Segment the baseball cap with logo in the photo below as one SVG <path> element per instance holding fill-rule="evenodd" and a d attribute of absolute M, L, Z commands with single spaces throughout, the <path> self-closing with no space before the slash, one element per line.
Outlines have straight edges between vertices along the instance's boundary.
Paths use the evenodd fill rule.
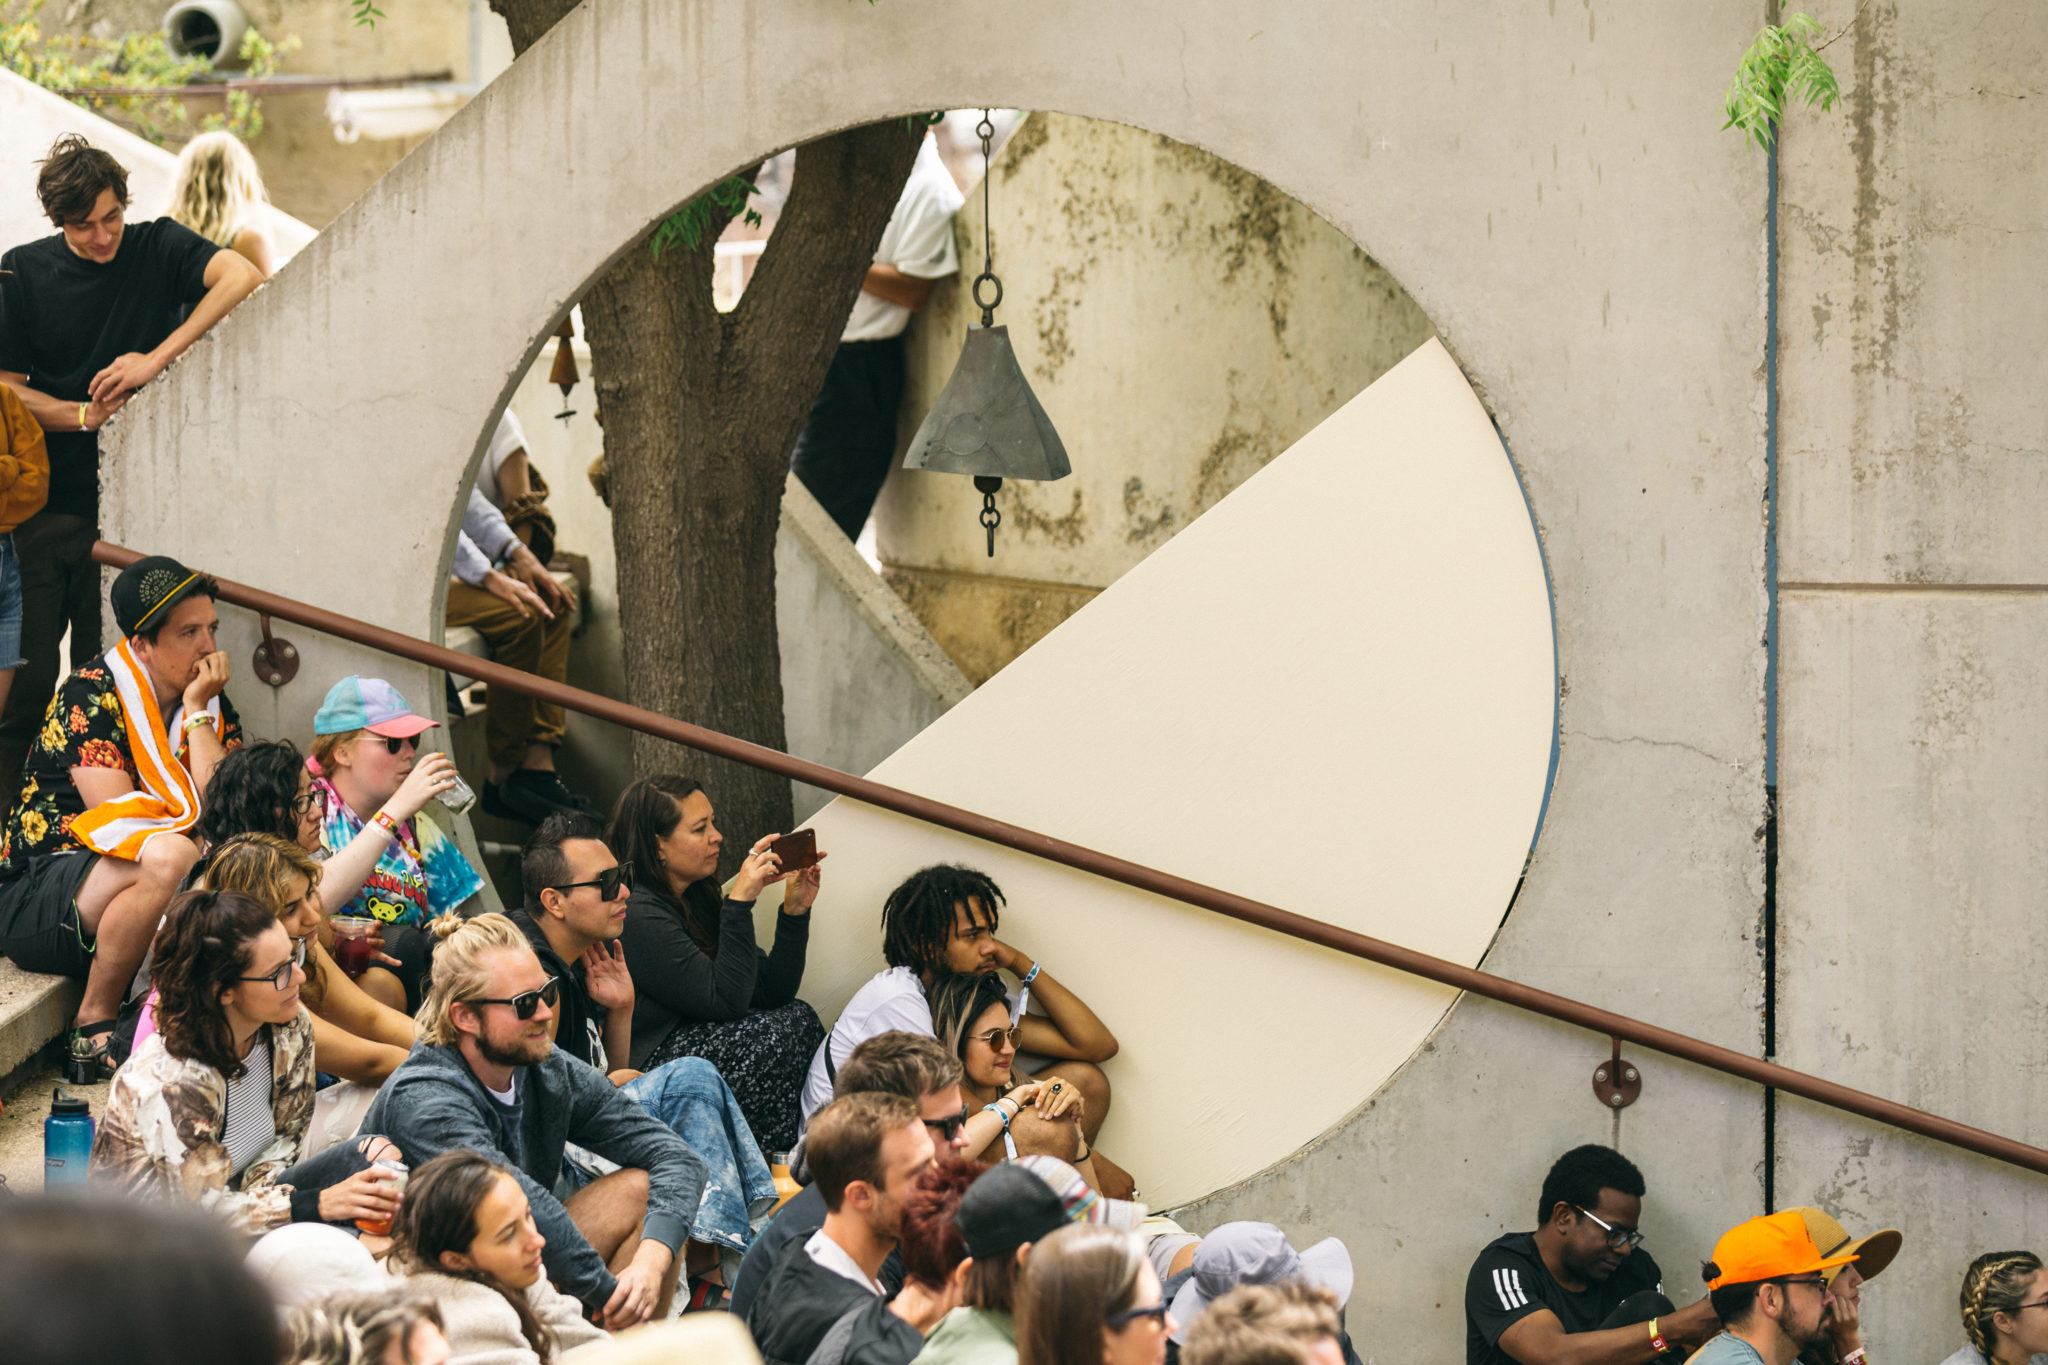
<path fill-rule="evenodd" d="M 341 734 L 361 729 L 388 738 L 412 737 L 437 726 L 437 722 L 413 713 L 404 696 L 385 680 L 349 674 L 331 687 L 315 716 L 313 727 L 316 735 Z"/>
<path fill-rule="evenodd" d="M 1183 1342 L 1188 1327 L 1217 1298 L 1242 1285 L 1299 1282 L 1314 1285 L 1334 1293 L 1341 1310 L 1347 1303 L 1353 1288 L 1354 1272 L 1348 1251 L 1338 1238 L 1327 1238 L 1298 1253 L 1279 1227 L 1267 1223 L 1240 1221 L 1220 1225 L 1203 1239 L 1191 1263 L 1192 1274 L 1172 1299 L 1171 1315 L 1177 1325 L 1174 1341 Z"/>
<path fill-rule="evenodd" d="M 148 556 L 137 560 L 119 573 L 112 584 L 109 594 L 117 625 L 124 637 L 132 638 L 145 630 L 160 626 L 177 604 L 189 597 L 213 592 L 211 581 L 169 556 Z"/>
<path fill-rule="evenodd" d="M 1044 1155 L 1029 1155 L 1021 1158 L 1013 1164 L 1034 1174 L 1047 1185 L 1060 1200 L 1069 1222 L 1102 1224 L 1134 1230 L 1147 1218 L 1147 1207 L 1142 1203 L 1106 1198 L 1099 1195 L 1074 1166 L 1057 1158 Z"/>
<path fill-rule="evenodd" d="M 1807 1229 L 1805 1221 L 1797 1211 L 1787 1210 L 1748 1220 L 1725 1233 L 1715 1246 L 1712 1260 L 1704 1269 L 1709 1289 L 1814 1273 L 1856 1261 L 1855 1255 L 1823 1256 Z"/>
<path fill-rule="evenodd" d="M 1838 1221 L 1817 1207 L 1801 1206 L 1792 1210 L 1800 1215 L 1811 1237 L 1824 1256 L 1851 1256 L 1862 1279 L 1871 1280 L 1892 1262 L 1902 1245 L 1903 1235 L 1898 1229 L 1886 1228 L 1854 1240 Z M 1837 1267 L 1822 1272 L 1831 1284 L 1839 1272 Z"/>
<path fill-rule="evenodd" d="M 956 1217 L 969 1256 L 979 1259 L 1006 1256 L 1024 1244 L 1037 1241 L 1068 1223 L 1090 1222 L 1134 1229 L 1145 1220 L 1145 1205 L 1100 1197 L 1073 1166 L 1050 1156 L 1034 1155 L 993 1167 L 974 1180 L 960 1200 Z"/>

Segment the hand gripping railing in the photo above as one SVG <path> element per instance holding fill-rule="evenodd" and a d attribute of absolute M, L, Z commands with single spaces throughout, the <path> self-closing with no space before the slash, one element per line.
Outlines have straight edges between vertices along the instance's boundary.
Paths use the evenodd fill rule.
<path fill-rule="evenodd" d="M 219 580 L 221 600 L 437 669 L 469 677 L 678 744 L 768 771 L 874 806 L 1226 916 L 1656 1051 L 2026 1169 L 2048 1175 L 2048 1151 L 1654 1025 L 1304 916 L 653 712 L 234 582 Z M 137 552 L 99 540 L 92 551 L 96 562 L 121 568 L 142 557 Z"/>

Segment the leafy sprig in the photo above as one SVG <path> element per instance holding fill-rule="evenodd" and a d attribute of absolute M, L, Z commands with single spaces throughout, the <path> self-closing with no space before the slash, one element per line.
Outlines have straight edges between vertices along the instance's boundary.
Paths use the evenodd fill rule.
<path fill-rule="evenodd" d="M 1725 128 L 1737 128 L 1759 149 L 1769 149 L 1775 141 L 1779 125 L 1789 105 L 1799 102 L 1826 113 L 1839 99 L 1839 87 L 1834 71 L 1819 53 L 1853 27 L 1862 10 L 1861 5 L 1843 30 L 1817 44 L 1813 40 L 1824 31 L 1818 21 L 1804 11 L 1790 15 L 1782 25 L 1765 26 L 1742 57 L 1724 100 Z"/>
<path fill-rule="evenodd" d="M 725 218 L 742 217 L 748 227 L 758 226 L 765 220 L 746 202 L 760 190 L 751 176 L 737 175 L 728 178 L 686 204 L 657 227 L 649 244 L 652 256 L 657 259 L 666 251 L 678 245 L 693 251 L 702 247 L 713 218 L 720 215 Z"/>

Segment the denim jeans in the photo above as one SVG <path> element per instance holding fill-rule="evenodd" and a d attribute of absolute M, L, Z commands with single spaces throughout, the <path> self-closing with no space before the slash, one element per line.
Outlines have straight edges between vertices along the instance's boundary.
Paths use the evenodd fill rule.
<path fill-rule="evenodd" d="M 621 1087 L 622 1091 L 676 1132 L 707 1165 L 707 1178 L 690 1239 L 744 1252 L 752 1240 L 750 1215 L 771 1205 L 777 1196 L 773 1177 L 732 1092 L 713 1065 L 701 1058 L 684 1057 L 645 1074 Z M 597 1175 L 617 1169 L 616 1165 L 572 1145 L 565 1158 L 564 1183 L 571 1189 L 580 1188 Z"/>

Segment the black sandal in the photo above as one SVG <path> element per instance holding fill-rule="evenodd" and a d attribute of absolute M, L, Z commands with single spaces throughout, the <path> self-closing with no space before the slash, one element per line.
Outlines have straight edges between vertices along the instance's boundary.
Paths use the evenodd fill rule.
<path fill-rule="evenodd" d="M 110 1052 L 117 1020 L 110 1019 L 76 1027 L 71 1036 L 65 1074 L 66 1083 L 76 1085 L 98 1084 L 112 1078 L 118 1068 Z"/>

